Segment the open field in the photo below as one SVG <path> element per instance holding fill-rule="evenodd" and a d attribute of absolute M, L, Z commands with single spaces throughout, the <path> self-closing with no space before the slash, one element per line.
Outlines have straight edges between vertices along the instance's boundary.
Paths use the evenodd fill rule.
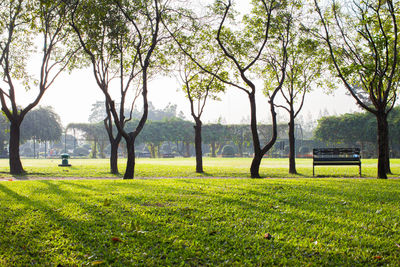
<path fill-rule="evenodd" d="M 400 180 L 356 179 L 328 179 L 180 179 L 110 180 L 6 181 L 0 182 L 0 266 L 26 266 L 30 265 L 47 266 L 170 266 L 175 265 L 200 266 L 204 265 L 233 266 L 281 265 L 292 266 L 400 266 Z"/>
<path fill-rule="evenodd" d="M 195 174 L 195 158 L 153 159 L 137 159 L 135 177 L 241 177 L 246 178 L 250 177 L 249 170 L 251 158 L 204 158 L 204 174 Z M 22 177 L 16 177 L 20 179 L 28 179 L 32 177 L 121 177 L 121 175 L 117 176 L 109 174 L 109 164 L 107 159 L 70 159 L 71 167 L 57 167 L 61 163 L 61 159 L 23 159 L 22 162 L 27 174 Z M 297 159 L 297 165 L 298 175 L 288 175 L 288 159 L 266 159 L 262 161 L 260 172 L 262 177 L 276 178 L 295 177 L 312 177 L 312 159 Z M 318 166 L 316 169 L 316 175 L 320 177 L 358 177 L 358 166 Z M 376 159 L 362 159 L 362 177 L 376 177 Z M 6 178 L 10 178 L 8 163 L 8 159 L 0 159 L 0 177 Z M 391 166 L 393 174 L 388 177 L 400 177 L 400 159 L 391 159 Z M 123 174 L 125 166 L 125 159 L 120 159 L 119 171 Z"/>

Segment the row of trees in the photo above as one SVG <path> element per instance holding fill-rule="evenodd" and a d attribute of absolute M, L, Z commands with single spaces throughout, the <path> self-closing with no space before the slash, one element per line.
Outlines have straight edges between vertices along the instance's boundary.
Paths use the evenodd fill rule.
<path fill-rule="evenodd" d="M 178 148 L 180 143 L 182 148 L 190 144 L 195 143 L 195 134 L 193 130 L 193 123 L 189 121 L 175 118 L 158 121 L 148 121 L 136 141 L 137 144 L 146 144 L 153 158 L 159 153 L 159 149 L 162 144 L 167 142 L 176 144 Z M 224 144 L 231 143 L 235 145 L 238 149 L 238 155 L 242 156 L 245 149 L 252 154 L 251 144 L 252 140 L 251 133 L 248 125 L 244 124 L 225 125 L 218 123 L 206 124 L 202 126 L 202 143 L 210 146 L 210 152 L 212 157 L 216 157 L 216 152 L 221 149 Z M 93 147 L 98 147 L 103 148 L 109 144 L 106 131 L 102 123 L 70 123 L 67 129 L 76 130 L 84 134 L 85 138 L 93 142 Z M 260 135 L 265 140 L 272 135 L 272 129 L 271 125 L 258 125 Z M 284 138 L 288 127 L 286 124 L 278 125 L 278 131 L 280 138 Z M 126 125 L 127 129 L 134 129 L 139 121 L 134 119 Z M 189 155 L 186 153 L 181 153 L 181 155 Z"/>
<path fill-rule="evenodd" d="M 318 120 L 318 124 L 314 132 L 314 140 L 308 140 L 308 151 L 312 147 L 324 145 L 333 146 L 360 146 L 365 156 L 373 156 L 376 144 L 376 121 L 372 114 L 366 112 L 323 117 Z M 164 110 L 158 110 L 150 105 L 149 116 L 154 119 L 148 121 L 137 140 L 137 144 L 145 144 L 150 152 L 151 157 L 162 157 L 161 147 L 164 147 L 164 153 L 170 153 L 165 148 L 173 146 L 175 152 L 181 156 L 189 156 L 188 148 L 194 143 L 193 123 L 176 117 L 176 106 L 168 105 Z M 21 126 L 21 142 L 31 140 L 33 145 L 33 154 L 35 150 L 35 143 L 44 143 L 44 151 L 48 151 L 46 147 L 48 142 L 55 144 L 59 143 L 58 148 L 64 149 L 65 137 L 59 121 L 58 115 L 49 107 L 42 107 L 33 110 L 27 116 L 28 120 L 24 121 Z M 253 153 L 251 144 L 252 140 L 250 130 L 246 124 L 225 125 L 218 123 L 206 124 L 202 127 L 203 144 L 208 144 L 210 156 L 215 157 L 218 152 L 222 152 L 223 145 L 231 145 L 235 147 L 237 156 L 243 156 L 243 151 L 247 155 Z M 85 141 L 91 143 L 92 158 L 96 158 L 98 152 L 100 157 L 104 157 L 106 148 L 109 144 L 106 131 L 102 122 L 96 123 L 72 123 L 67 126 L 67 133 L 74 138 L 81 138 L 82 133 Z M 400 142 L 400 107 L 395 107 L 388 118 L 389 129 L 391 134 L 389 140 L 392 154 L 397 155 Z M 0 123 L 2 144 L 6 142 L 9 126 L 3 115 Z M 281 123 L 278 127 L 278 140 L 286 140 L 288 136 L 288 125 Z M 265 140 L 271 135 L 271 125 L 264 125 L 259 125 L 260 136 Z M 90 118 L 94 118 L 96 114 L 100 117 L 100 113 L 105 111 L 97 108 L 100 103 L 96 103 Z M 133 129 L 139 120 L 135 119 L 127 124 L 127 129 Z M 77 142 L 68 137 L 73 145 L 68 143 L 69 150 L 77 148 Z M 91 147 L 86 144 L 85 152 Z M 286 150 L 287 146 L 278 148 Z M 301 132 L 297 132 L 298 139 Z M 305 134 L 302 129 L 301 135 Z"/>
<path fill-rule="evenodd" d="M 48 107 L 41 107 L 34 109 L 26 115 L 26 119 L 22 123 L 20 129 L 20 143 L 23 143 L 31 139 L 35 145 L 37 141 L 38 142 L 47 145 L 47 142 L 59 142 L 61 138 L 63 131 L 59 116 L 55 112 L 51 107 L 47 106 Z M 3 156 L 7 156 L 7 153 L 3 146 L 10 137 L 10 123 L 4 115 L 0 115 L 0 141 L 2 153 Z"/>
<path fill-rule="evenodd" d="M 396 0 L 376 1 L 330 1 L 321 3 L 316 0 L 312 3 L 300 0 L 253 0 L 251 12 L 240 16 L 232 0 L 216 1 L 205 8 L 195 8 L 194 1 L 154 0 L 129 1 L 123 0 L 17 0 L 13 1 L 0 1 L 0 64 L 3 81 L 0 85 L 0 99 L 3 111 L 10 122 L 10 173 L 17 174 L 24 172 L 19 156 L 20 126 L 25 117 L 39 102 L 43 95 L 63 70 L 90 66 L 98 86 L 104 96 L 106 113 L 104 123 L 112 149 L 110 163 L 112 172 L 116 172 L 118 145 L 123 137 L 127 146 L 127 165 L 124 178 L 134 178 L 135 158 L 135 141 L 144 127 L 148 118 L 148 80 L 162 74 L 176 74 L 182 79 L 182 87 L 191 105 L 191 114 L 195 122 L 196 170 L 202 173 L 201 144 L 201 118 L 208 99 L 217 97 L 228 88 L 240 90 L 246 95 L 250 111 L 250 128 L 254 155 L 250 169 L 251 177 L 258 178 L 261 159 L 273 146 L 278 136 L 276 108 L 282 108 L 289 113 L 290 173 L 296 173 L 294 154 L 294 122 L 302 107 L 307 92 L 323 83 L 327 85 L 335 84 L 335 76 L 344 85 L 360 107 L 375 115 L 377 121 L 378 163 L 378 177 L 383 179 L 390 170 L 387 117 L 396 102 L 400 74 L 398 60 L 398 4 Z M 267 139 L 263 139 L 258 128 L 256 97 L 257 92 L 263 92 L 272 117 L 272 135 Z M 17 105 L 15 86 L 24 86 L 28 89 L 37 88 L 37 95 L 25 108 Z M 27 61 L 36 56 L 41 57 L 36 80 L 28 71 Z M 134 128 L 127 127 L 136 105 L 142 105 L 140 117 Z M 277 104 L 279 96 L 283 101 Z"/>
<path fill-rule="evenodd" d="M 362 113 L 345 114 L 338 116 L 330 116 L 322 118 L 318 121 L 318 125 L 314 132 L 314 139 L 333 145 L 348 146 L 360 146 L 363 153 L 369 150 L 368 154 L 373 155 L 376 147 L 377 131 L 376 133 L 377 123 L 372 113 Z M 389 142 L 392 153 L 398 155 L 398 151 L 400 143 L 400 107 L 395 107 L 388 117 L 388 124 L 390 132 Z"/>

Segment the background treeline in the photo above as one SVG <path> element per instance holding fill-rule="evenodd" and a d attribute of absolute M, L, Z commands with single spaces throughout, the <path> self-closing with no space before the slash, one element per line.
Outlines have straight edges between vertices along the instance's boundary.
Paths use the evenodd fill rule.
<path fill-rule="evenodd" d="M 21 154 L 26 157 L 58 157 L 60 153 L 67 152 L 76 157 L 104 158 L 109 156 L 110 146 L 101 116 L 101 103 L 95 103 L 90 117 L 91 123 L 71 123 L 66 130 L 62 128 L 59 117 L 51 107 L 40 107 L 32 111 L 29 115 L 29 119 L 22 124 L 21 134 L 23 142 L 21 146 Z M 297 124 L 296 129 L 296 157 L 309 157 L 313 147 L 360 147 L 364 158 L 376 157 L 377 146 L 376 141 L 376 119 L 370 114 L 364 112 L 323 117 L 319 119 L 316 127 L 311 134 Z M 150 119 L 137 139 L 136 156 L 141 157 L 189 157 L 194 156 L 194 139 L 193 122 L 184 119 L 177 109 L 176 105 L 169 105 L 163 109 L 157 109 L 151 106 L 149 115 Z M 248 124 L 224 124 L 217 122 L 205 124 L 203 130 L 203 152 L 205 156 L 247 157 L 253 154 L 251 133 Z M 400 157 L 400 107 L 396 107 L 388 118 L 390 133 L 390 152 L 392 157 Z M 287 137 L 288 125 L 282 122 L 278 127 L 278 140 L 273 149 L 266 155 L 270 157 L 287 157 L 289 148 Z M 9 124 L 5 117 L 0 116 L 0 141 L 2 145 L 1 155 L 6 158 Z M 271 135 L 271 125 L 259 124 L 259 135 L 266 141 Z M 125 126 L 132 130 L 137 124 L 139 119 L 135 118 Z M 123 141 L 120 145 L 119 154 L 125 156 L 125 145 Z"/>
<path fill-rule="evenodd" d="M 377 123 L 374 115 L 364 112 L 358 113 L 346 114 L 338 116 L 330 116 L 324 117 L 318 120 L 318 124 L 314 132 L 314 140 L 319 141 L 328 146 L 333 146 L 360 147 L 364 157 L 376 157 L 377 145 Z M 389 115 L 388 117 L 389 131 L 389 145 L 391 157 L 400 157 L 400 107 L 395 107 Z"/>

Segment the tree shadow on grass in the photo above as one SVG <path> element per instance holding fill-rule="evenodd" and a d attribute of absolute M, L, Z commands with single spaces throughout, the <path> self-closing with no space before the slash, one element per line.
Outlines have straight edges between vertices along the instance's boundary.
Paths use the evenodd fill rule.
<path fill-rule="evenodd" d="M 0 190 L 25 206 L 27 210 L 37 209 L 44 213 L 52 224 L 60 231 L 65 231 L 65 239 L 75 244 L 68 248 L 68 255 L 75 254 L 79 261 L 77 265 L 86 265 L 103 259 L 105 265 L 179 265 L 184 261 L 188 266 L 213 265 L 229 265 L 226 259 L 232 259 L 244 265 L 285 265 L 303 265 L 307 262 L 316 265 L 322 265 L 327 262 L 333 265 L 352 266 L 362 265 L 357 258 L 340 251 L 319 249 L 311 242 L 303 242 L 296 239 L 307 239 L 302 233 L 290 235 L 292 239 L 278 238 L 287 232 L 280 229 L 290 222 L 304 223 L 304 230 L 316 225 L 324 225 L 326 234 L 337 228 L 336 222 L 326 222 L 324 217 L 312 218 L 308 223 L 309 215 L 327 205 L 324 197 L 314 199 L 313 208 L 288 196 L 283 182 L 270 188 L 261 183 L 253 193 L 244 188 L 231 187 L 232 194 L 227 194 L 220 185 L 222 191 L 218 194 L 212 194 L 207 191 L 200 191 L 198 186 L 183 188 L 155 182 L 127 184 L 136 190 L 123 193 L 119 199 L 112 200 L 108 207 L 98 202 L 88 202 L 87 198 L 82 199 L 74 189 L 60 188 L 65 182 L 44 181 L 40 184 L 47 185 L 49 193 L 62 197 L 61 202 L 83 210 L 78 215 L 88 214 L 89 221 L 76 218 L 69 218 L 69 213 L 60 213 L 58 208 L 54 203 L 35 199 L 35 193 L 28 197 L 0 184 Z M 270 240 L 262 237 L 262 232 L 257 234 L 257 239 L 252 231 L 267 231 L 256 224 L 247 224 L 245 220 L 239 221 L 236 215 L 252 219 L 254 210 L 258 210 L 258 214 L 264 214 L 266 222 L 271 214 L 286 221 L 273 221 L 271 234 L 277 238 Z M 54 253 L 48 256 L 35 253 L 35 257 L 49 257 L 36 263 L 40 265 L 73 265 L 67 262 L 53 262 L 50 258 Z M 216 210 L 198 201 L 197 194 L 216 203 Z M 114 233 L 120 233 L 125 231 L 124 236 L 117 235 L 124 241 L 113 245 L 110 239 Z M 34 232 L 29 234 L 35 242 L 48 242 L 41 236 L 34 236 Z M 332 188 L 328 193 L 334 197 L 341 192 L 341 188 Z M 179 183 L 205 184 L 201 181 L 186 180 Z M 285 212 L 291 204 L 300 212 Z M 318 192 L 322 187 L 307 188 L 309 192 Z M 102 192 L 110 198 L 110 190 Z M 308 200 L 308 196 L 302 195 L 300 200 Z M 269 204 L 271 198 L 275 200 L 271 208 Z M 118 252 L 123 250 L 126 254 L 118 256 Z M 175 201 L 176 205 L 168 205 L 169 201 Z M 127 186 L 126 183 L 118 183 L 117 186 Z M 364 265 L 372 265 L 371 261 L 366 261 Z M 289 240 L 294 240 L 298 244 L 292 244 Z M 12 253 L 11 248 L 4 253 Z M 94 193 L 91 198 L 99 196 Z M 129 232 L 123 229 L 129 227 Z M 89 255 L 91 260 L 85 260 Z"/>
<path fill-rule="evenodd" d="M 22 224 L 16 227 L 12 236 L 7 233 L 8 229 L 7 224 L 0 232 L 6 242 L 0 247 L 6 251 L 1 251 L 13 258 L 14 256 L 23 261 L 10 262 L 10 266 L 17 263 L 21 265 L 30 265 L 33 263 L 44 266 L 52 265 L 56 266 L 63 265 L 67 266 L 71 265 L 70 259 L 61 256 L 54 260 L 58 249 L 72 251 L 76 260 L 80 262 L 85 266 L 96 260 L 101 260 L 108 264 L 113 264 L 117 257 L 115 249 L 116 245 L 111 240 L 112 232 L 116 232 L 115 226 L 120 225 L 119 217 L 114 215 L 113 208 L 93 202 L 87 202 L 82 199 L 82 193 L 77 197 L 73 190 L 64 190 L 59 188 L 59 184 L 51 181 L 41 181 L 41 183 L 48 186 L 48 192 L 50 195 L 56 195 L 60 197 L 62 206 L 57 206 L 56 200 L 50 201 L 43 201 L 28 197 L 15 191 L 8 187 L 0 184 L 0 191 L 6 194 L 9 198 L 23 206 L 14 213 L 12 217 L 9 217 L 8 222 L 14 225 Z M 52 239 L 61 240 L 57 241 L 65 244 L 62 248 L 43 246 L 44 241 L 48 239 L 46 232 L 53 232 L 57 236 L 52 236 Z M 82 211 L 70 214 L 69 210 L 63 210 L 67 207 L 71 208 L 71 205 L 78 207 Z M 15 252 L 15 248 L 29 252 L 29 258 L 19 255 Z M 35 222 L 22 218 L 33 215 L 37 218 Z M 106 231 L 100 235 L 94 229 L 102 231 L 102 227 L 108 229 L 109 233 Z M 53 242 L 53 246 L 59 246 L 58 242 Z M 87 214 L 88 219 L 81 218 Z M 53 253 L 43 253 L 43 251 L 50 251 Z M 39 193 L 44 193 L 42 188 Z M 122 261 L 121 266 L 127 266 L 125 265 Z M 21 243 L 21 240 L 26 240 Z"/>
<path fill-rule="evenodd" d="M 26 171 L 21 174 L 15 175 L 17 174 L 10 174 L 10 172 L 8 171 L 0 171 L 0 175 L 4 175 L 4 178 L 7 178 L 12 177 L 16 179 L 17 180 L 29 180 L 30 177 L 48 177 L 49 174 L 48 173 L 40 172 L 28 172 Z"/>
<path fill-rule="evenodd" d="M 47 177 L 48 175 L 48 173 L 38 172 L 25 172 L 24 174 L 18 175 L 10 175 L 17 180 L 29 180 L 30 177 Z"/>

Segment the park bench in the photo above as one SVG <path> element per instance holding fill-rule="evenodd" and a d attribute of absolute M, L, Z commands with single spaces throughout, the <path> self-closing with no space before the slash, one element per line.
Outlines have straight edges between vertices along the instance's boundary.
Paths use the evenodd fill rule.
<path fill-rule="evenodd" d="M 359 174 L 361 178 L 361 157 L 359 148 L 314 148 L 313 151 L 313 177 L 315 173 L 314 170 L 314 166 L 329 165 L 355 165 L 359 166 Z"/>
<path fill-rule="evenodd" d="M 162 154 L 162 157 L 165 158 L 173 158 L 176 156 L 174 154 L 170 153 L 166 153 Z"/>

